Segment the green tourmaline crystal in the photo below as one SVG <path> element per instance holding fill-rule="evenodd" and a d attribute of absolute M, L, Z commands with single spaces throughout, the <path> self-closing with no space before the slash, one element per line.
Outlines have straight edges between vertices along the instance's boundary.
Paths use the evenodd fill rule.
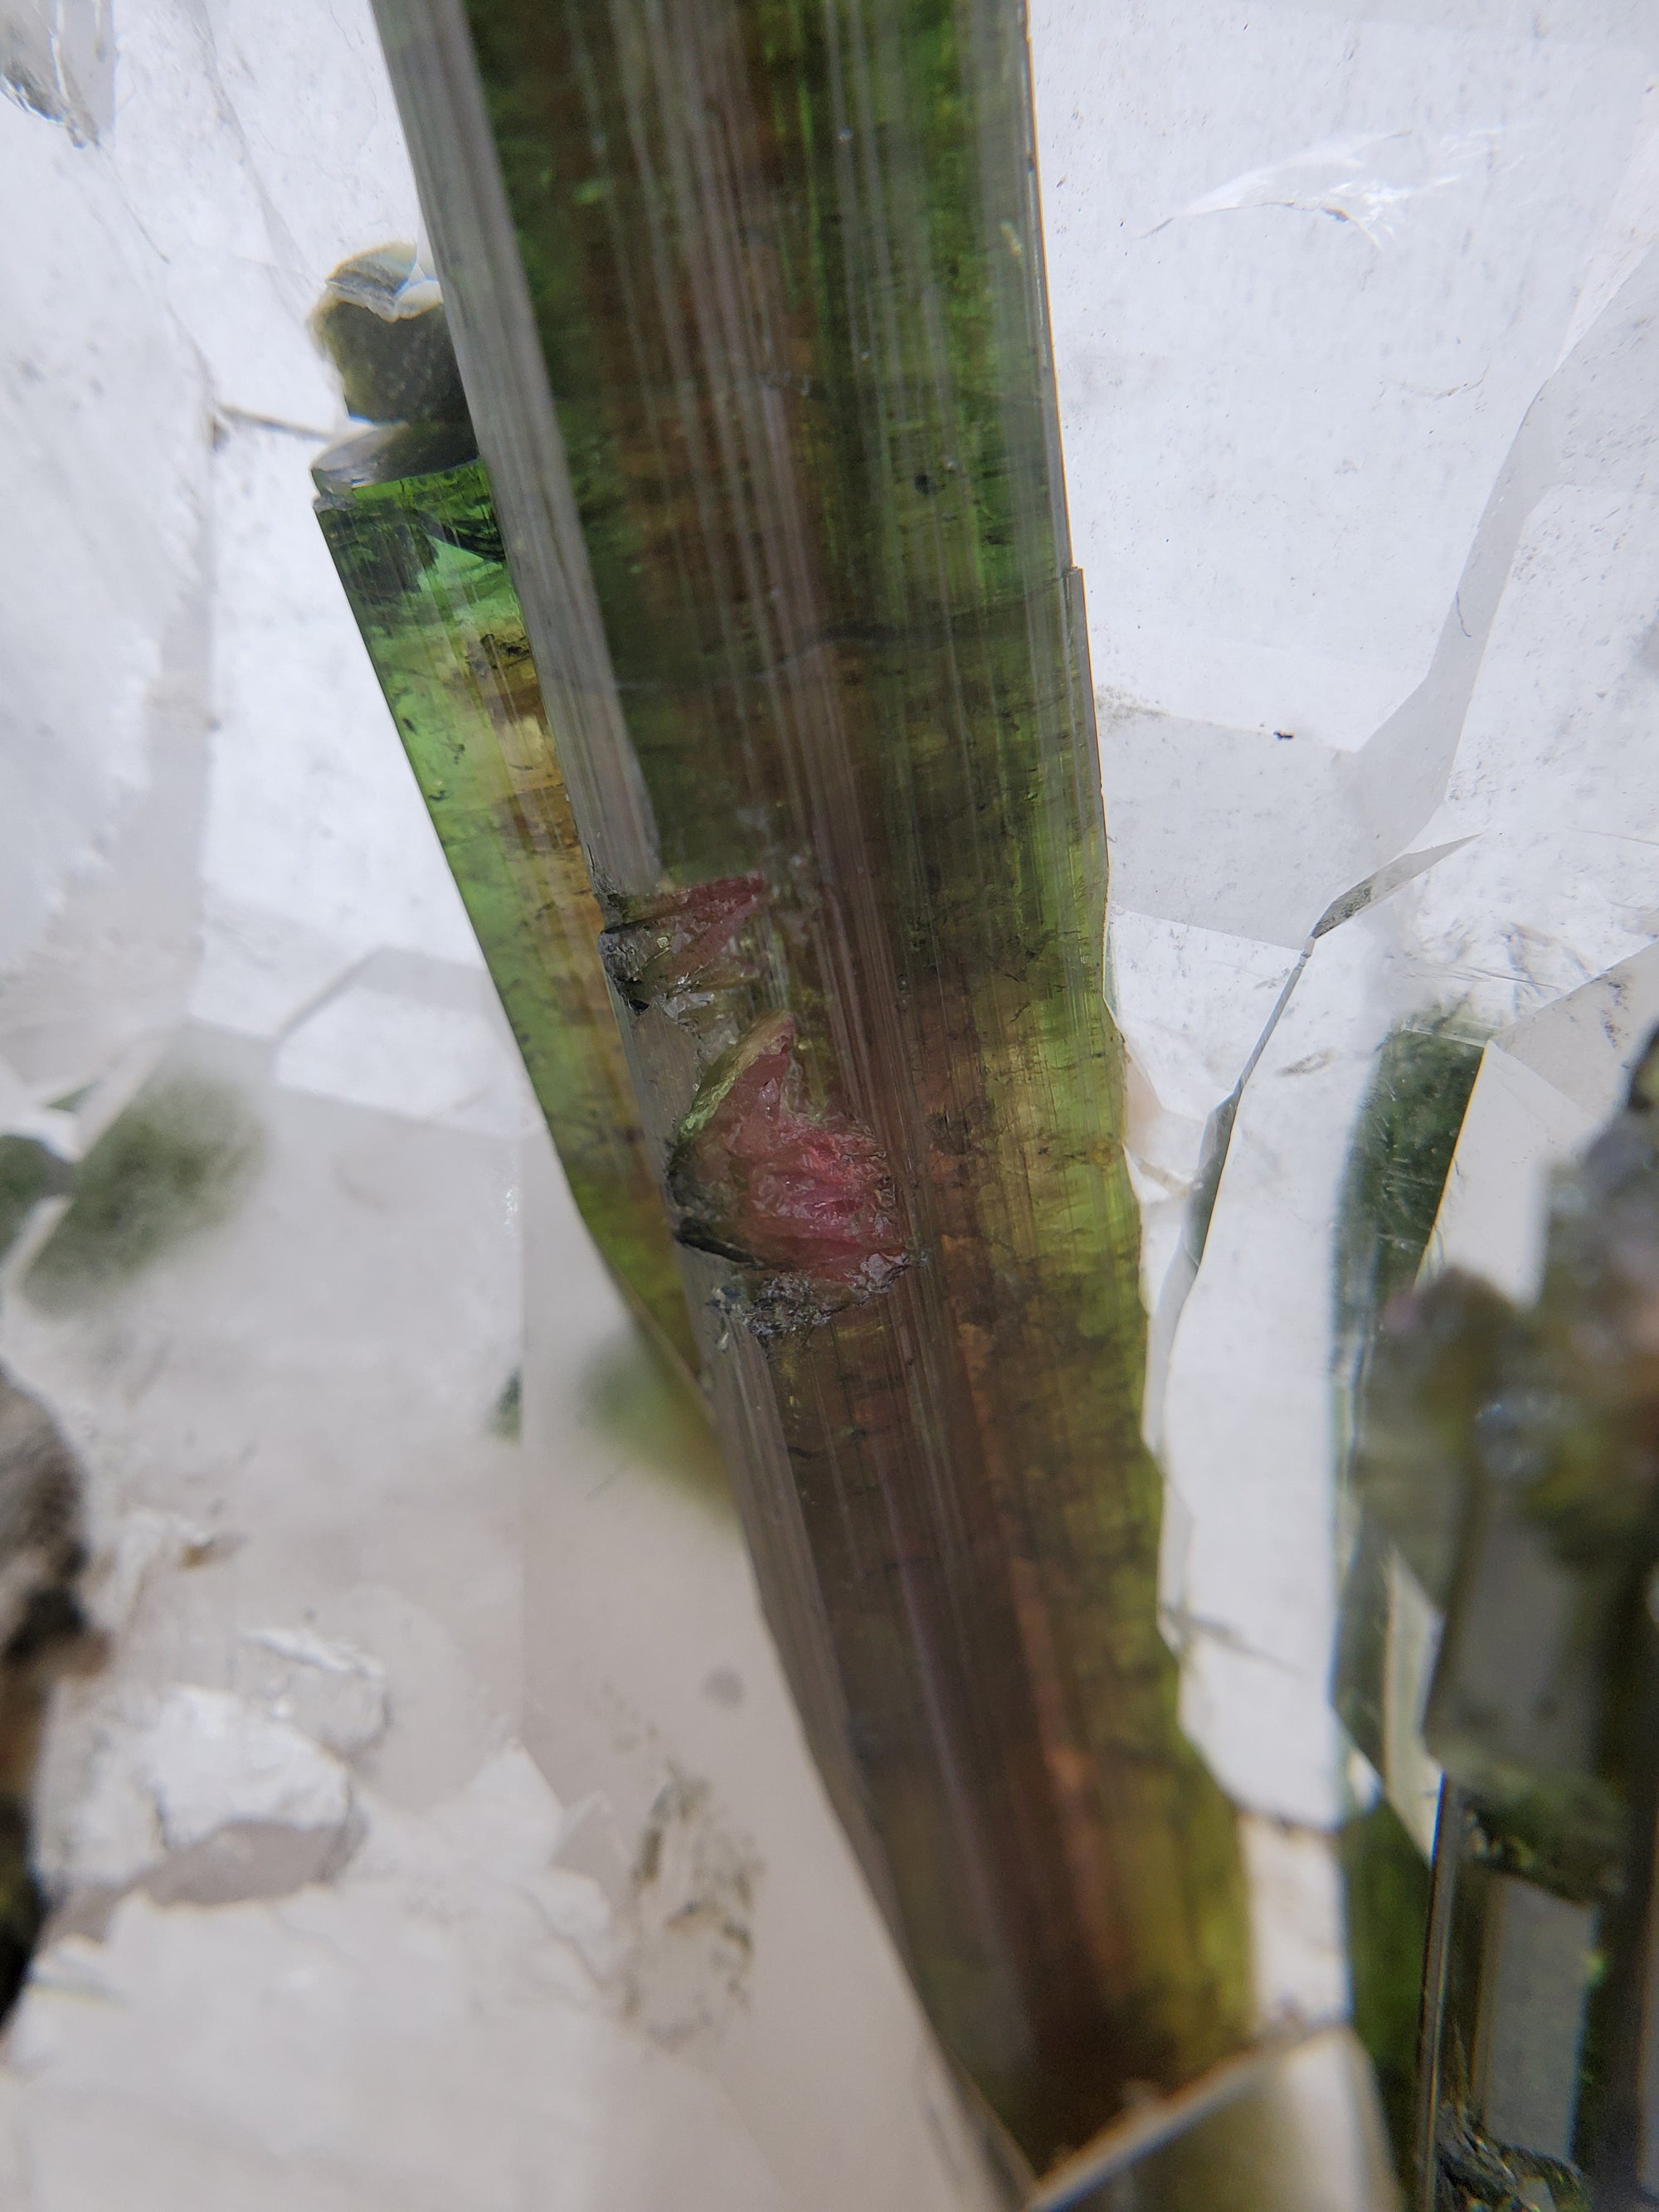
<path fill-rule="evenodd" d="M 468 387 L 582 839 L 592 867 L 646 1121 L 667 1174 L 717 1424 L 733 1470 L 764 1598 L 822 1771 L 942 2038 L 1037 2167 L 1158 2090 L 1189 2082 L 1251 2034 L 1246 1918 L 1233 1811 L 1177 1726 L 1176 1668 L 1156 1619 L 1161 1484 L 1139 1433 L 1144 1350 L 1136 1215 L 1121 1150 L 1121 1055 L 1102 994 L 1105 860 L 1080 584 L 1069 560 L 1048 344 L 1022 21 L 997 0 L 480 1 L 386 0 L 382 21 Z"/>
<path fill-rule="evenodd" d="M 580 1212 L 635 1309 L 690 1372 L 697 1358 L 657 1179 L 644 1141 L 597 941 L 601 921 L 549 730 L 517 598 L 507 570 L 486 472 L 464 422 L 383 427 L 334 448 L 316 468 L 320 523 L 556 1142 Z"/>
<path fill-rule="evenodd" d="M 1442 1592 L 1455 1531 L 1455 1504 L 1420 1480 L 1416 1443 L 1403 1446 L 1404 1474 L 1414 1487 L 1412 1510 L 1389 1514 L 1387 1479 L 1372 1453 L 1364 1498 L 1355 1495 L 1351 1467 L 1356 1420 L 1384 1312 L 1413 1286 L 1428 1246 L 1481 1056 L 1480 1046 L 1429 1025 L 1397 1030 L 1385 1040 L 1354 1131 L 1340 1210 L 1336 1248 L 1337 1412 L 1347 1540 L 1334 1685 L 1335 1705 L 1351 1737 L 1383 1782 L 1384 1799 L 1347 1823 L 1341 1841 L 1354 2027 L 1374 2064 L 1396 2158 L 1404 2171 L 1412 2155 L 1421 1968 L 1428 1929 L 1429 1879 L 1421 1784 L 1432 1771 L 1419 1747 L 1420 1714 L 1389 1711 L 1416 1681 L 1400 1612 L 1403 1576 L 1415 1575 L 1427 1607 Z M 1389 1795 L 1418 1819 L 1408 1830 Z"/>

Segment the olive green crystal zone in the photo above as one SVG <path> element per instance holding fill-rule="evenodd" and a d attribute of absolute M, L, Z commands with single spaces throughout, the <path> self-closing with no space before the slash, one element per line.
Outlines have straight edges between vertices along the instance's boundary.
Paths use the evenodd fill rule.
<path fill-rule="evenodd" d="M 1417 1845 L 1386 1801 L 1380 1800 L 1367 1813 L 1348 1822 L 1338 1836 L 1346 1898 L 1346 1921 L 1354 2031 L 1372 2062 L 1391 2143 L 1402 2178 L 1409 2173 L 1415 2120 L 1416 2083 L 1424 1954 L 1430 1906 L 1430 1873 Z"/>
<path fill-rule="evenodd" d="M 1411 1027 L 1391 1031 L 1382 1048 L 1354 1128 L 1339 1207 L 1335 1249 L 1336 1424 L 1345 1516 L 1349 1524 L 1335 1678 L 1337 1709 L 1357 1744 L 1380 1773 L 1383 1768 L 1382 1679 L 1387 1659 L 1387 1564 L 1392 1540 L 1359 1506 L 1349 1478 L 1357 1419 L 1382 1316 L 1392 1300 L 1412 1289 L 1428 1246 L 1481 1057 L 1480 1046 L 1440 1030 Z M 1431 1534 L 1425 1522 L 1412 1531 L 1407 1559 L 1436 1603 L 1443 1601 L 1442 1579 L 1425 1556 Z"/>
<path fill-rule="evenodd" d="M 1455 1035 L 1415 1027 L 1396 1030 L 1384 1041 L 1353 1138 L 1340 1211 L 1337 1255 L 1338 1338 L 1349 1360 L 1361 1361 L 1389 1300 L 1413 1286 L 1432 1231 L 1482 1054 L 1481 1046 Z"/>
<path fill-rule="evenodd" d="M 322 527 L 586 1224 L 635 1308 L 690 1374 L 697 1357 L 660 1194 L 639 1120 L 598 947 L 600 921 L 542 707 L 517 600 L 502 561 L 487 477 L 479 462 L 441 473 L 329 493 L 318 509 Z"/>
<path fill-rule="evenodd" d="M 1385 1039 L 1355 1127 L 1339 1212 L 1336 1250 L 1337 1426 L 1345 1462 L 1381 1315 L 1416 1279 L 1434 1225 L 1481 1056 L 1480 1046 L 1438 1030 L 1401 1028 Z M 1356 2032 L 1374 2063 L 1397 2164 L 1408 2175 L 1413 2154 L 1414 2088 L 1421 1983 L 1428 1929 L 1429 1878 L 1419 1850 L 1385 1801 L 1346 1826 L 1340 1838 Z M 1344 1499 L 1353 1532 L 1343 1579 L 1334 1681 L 1336 1707 L 1351 1736 L 1381 1775 L 1386 1771 L 1383 1682 L 1389 1658 L 1389 1534 L 1350 1497 Z"/>
<path fill-rule="evenodd" d="M 1244 1911 L 1231 1811 L 1178 1731 L 1174 1666 L 1156 1630 L 1159 1482 L 1138 1433 L 1144 1338 L 1112 1036 L 1099 989 L 1105 855 L 1079 645 L 1059 531 L 1018 21 L 1001 7 L 555 7 L 476 0 L 470 14 L 624 709 L 676 880 L 763 873 L 787 951 L 786 990 L 811 1088 L 877 1129 L 911 1219 L 916 1264 L 894 1292 L 773 1351 L 771 1372 L 870 1809 L 893 1868 L 908 1948 L 934 2018 L 1037 2159 L 1111 2116 L 1129 2082 L 1185 2081 L 1249 2033 Z M 647 1066 L 667 1126 L 690 1103 Z"/>
<path fill-rule="evenodd" d="M 949 662 L 964 647 L 963 623 L 1018 623 L 1030 594 L 1060 574 L 1051 428 L 1024 128 L 1024 62 L 1012 11 L 988 6 L 678 8 L 659 26 L 645 12 L 478 0 L 471 16 L 611 652 L 672 872 L 689 882 L 732 868 L 730 806 L 781 807 L 720 726 L 728 684 L 775 690 L 778 667 L 830 638 Z M 1069 747 L 1059 759 L 967 704 L 977 726 L 975 808 L 988 797 L 1023 822 L 1004 862 L 1019 870 L 1021 903 L 1074 910 L 1080 839 L 1100 836 L 1092 765 L 1080 793 Z M 964 31 L 1000 43 L 998 78 L 988 88 L 961 47 Z M 685 711 L 709 690 L 710 732 L 685 731 Z"/>

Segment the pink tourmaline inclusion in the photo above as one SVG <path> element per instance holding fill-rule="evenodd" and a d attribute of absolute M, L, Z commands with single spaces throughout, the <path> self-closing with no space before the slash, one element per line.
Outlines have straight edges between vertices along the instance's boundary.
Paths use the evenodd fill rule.
<path fill-rule="evenodd" d="M 750 1267 L 866 1291 L 880 1289 L 906 1264 L 907 1255 L 888 1163 L 872 1134 L 842 1115 L 814 1114 L 801 1106 L 802 1077 L 794 1056 L 795 1022 L 787 1012 L 765 1017 L 710 1069 L 681 1126 L 670 1164 L 670 1190 L 682 1213 L 678 1232 L 683 1241 Z"/>

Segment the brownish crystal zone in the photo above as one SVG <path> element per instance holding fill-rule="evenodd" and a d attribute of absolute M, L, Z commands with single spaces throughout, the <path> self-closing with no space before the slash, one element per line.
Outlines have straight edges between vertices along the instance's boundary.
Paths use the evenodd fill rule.
<path fill-rule="evenodd" d="M 1101 994 L 1105 863 L 1079 592 L 1067 564 L 1019 21 L 992 0 L 919 4 L 476 0 L 470 16 L 626 732 L 620 765 L 597 710 L 556 731 L 612 929 L 636 931 L 666 882 L 689 906 L 743 878 L 765 882 L 746 955 L 696 988 L 630 966 L 633 1054 L 650 1127 L 675 1162 L 714 1405 L 739 1486 L 763 1589 L 823 1771 L 944 2038 L 1036 2165 L 1088 2136 L 1140 2094 L 1189 2081 L 1249 2033 L 1244 1909 L 1231 1810 L 1179 1732 L 1174 1665 L 1156 1626 L 1160 1486 L 1139 1432 L 1144 1345 L 1136 1217 L 1121 1152 L 1121 1057 Z M 447 202 L 477 180 L 422 154 L 423 102 L 388 5 L 389 40 L 486 452 L 509 450 L 526 410 L 490 402 L 513 362 L 465 352 L 511 289 L 446 255 Z M 706 1110 L 745 1040 L 779 1039 L 788 1024 L 790 1096 L 771 1119 L 795 1184 L 755 1203 L 769 1138 L 737 1174 Z M 779 1247 L 815 1130 L 840 1151 L 833 1194 L 854 1235 Z M 519 514 L 539 579 L 572 569 L 526 501 Z M 653 822 L 583 796 L 630 793 L 636 764 Z M 892 1272 L 845 1296 L 861 1252 Z"/>

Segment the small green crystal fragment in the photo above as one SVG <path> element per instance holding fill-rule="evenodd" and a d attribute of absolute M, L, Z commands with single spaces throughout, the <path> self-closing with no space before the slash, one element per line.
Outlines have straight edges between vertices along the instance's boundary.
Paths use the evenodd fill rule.
<path fill-rule="evenodd" d="M 333 270 L 311 319 L 313 332 L 340 372 L 348 412 L 359 420 L 377 423 L 465 424 L 468 416 L 439 288 L 420 267 L 413 246 L 392 244 L 354 257 Z"/>
<path fill-rule="evenodd" d="M 1339 1838 L 1345 1889 L 1353 2027 L 1373 2063 L 1391 2140 L 1401 2154 L 1409 2148 L 1414 2106 L 1424 1947 L 1430 1903 L 1430 1872 L 1415 1842 L 1386 1800 L 1379 1800 L 1367 1813 L 1345 1824 Z"/>
<path fill-rule="evenodd" d="M 1436 1218 L 1481 1057 L 1480 1046 L 1443 1030 L 1413 1027 L 1393 1030 L 1382 1046 L 1354 1135 L 1340 1206 L 1338 1241 L 1338 1332 L 1353 1358 L 1360 1355 L 1389 1302 L 1413 1285 Z"/>
<path fill-rule="evenodd" d="M 1343 1830 L 1342 1848 L 1355 2027 L 1375 2066 L 1396 2157 L 1403 2172 L 1410 2166 L 1420 1973 L 1428 1928 L 1431 1766 L 1421 1749 L 1414 1701 L 1433 1650 L 1425 1638 L 1420 1655 L 1407 1643 L 1405 1614 L 1429 1616 L 1445 1600 L 1466 1500 L 1462 1395 L 1419 1373 L 1393 1393 L 1394 1422 L 1372 1436 L 1362 1498 L 1351 1479 L 1353 1429 L 1384 1312 L 1415 1283 L 1436 1219 L 1481 1055 L 1480 1048 L 1439 1028 L 1401 1028 L 1385 1039 L 1354 1131 L 1340 1201 L 1336 1245 L 1337 1407 L 1349 1539 L 1343 1575 L 1334 1691 L 1340 1718 L 1384 1784 L 1385 1799 Z M 1417 1351 L 1427 1368 L 1445 1354 L 1431 1326 Z M 1458 1336 L 1467 1318 L 1461 1299 L 1451 1326 Z"/>

